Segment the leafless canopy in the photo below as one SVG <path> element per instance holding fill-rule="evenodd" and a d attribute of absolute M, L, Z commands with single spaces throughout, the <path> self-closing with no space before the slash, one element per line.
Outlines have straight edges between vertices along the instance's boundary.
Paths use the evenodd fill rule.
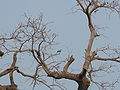
<path fill-rule="evenodd" d="M 75 59 L 73 55 L 69 56 L 66 61 L 67 61 L 63 67 L 63 70 L 59 71 L 57 66 L 61 63 L 52 62 L 48 63 L 46 62 L 50 60 L 54 57 L 58 56 L 60 54 L 57 52 L 49 52 L 49 51 L 55 43 L 56 34 L 54 32 L 53 34 L 51 30 L 48 30 L 47 25 L 50 23 L 44 23 L 43 20 L 43 15 L 41 15 L 37 18 L 32 18 L 26 15 L 25 14 L 26 19 L 25 23 L 20 23 L 16 28 L 11 34 L 7 36 L 5 35 L 1 35 L 0 38 L 0 47 L 2 55 L 0 55 L 1 56 L 5 55 L 8 53 L 12 53 L 13 55 L 13 61 L 10 67 L 4 71 L 0 72 L 0 77 L 9 74 L 10 78 L 11 85 L 15 85 L 14 78 L 13 80 L 13 75 L 14 71 L 15 71 L 25 77 L 27 77 L 32 78 L 34 83 L 33 85 L 34 87 L 37 83 L 41 83 L 45 85 L 52 90 L 52 86 L 56 86 L 62 89 L 61 85 L 56 82 L 56 84 L 48 85 L 44 79 L 41 76 L 39 72 L 42 70 L 44 71 L 47 77 L 51 77 L 55 79 L 61 79 L 63 78 L 76 81 L 78 84 L 78 90 L 87 90 L 90 85 L 90 82 L 92 82 L 99 86 L 104 87 L 102 88 L 113 86 L 117 81 L 115 82 L 111 85 L 107 83 L 99 83 L 93 80 L 94 73 L 100 71 L 104 71 L 106 72 L 112 67 L 114 66 L 110 65 L 107 67 L 99 67 L 98 69 L 94 69 L 92 63 L 93 62 L 98 60 L 103 61 L 111 61 L 120 63 L 120 59 L 119 54 L 120 54 L 119 49 L 115 49 L 108 46 L 106 47 L 98 48 L 94 50 L 92 50 L 93 44 L 95 38 L 100 36 L 99 33 L 96 33 L 95 28 L 95 26 L 92 21 L 92 15 L 97 12 L 102 8 L 117 12 L 119 15 L 120 13 L 120 1 L 118 0 L 76 0 L 77 5 L 79 9 L 78 10 L 82 11 L 87 17 L 88 22 L 88 26 L 90 34 L 89 40 L 85 52 L 84 64 L 81 71 L 77 74 L 71 73 L 67 70 Z M 30 75 L 25 73 L 16 65 L 17 59 L 17 54 L 21 55 L 23 53 L 28 53 L 32 55 L 34 59 L 38 64 L 35 70 L 34 75 Z M 99 52 L 101 52 L 106 55 L 107 55 L 107 58 L 99 55 Z M 113 52 L 114 56 L 110 56 L 109 52 Z M 52 66 L 49 65 L 53 64 L 52 65 Z M 87 76 L 88 73 L 88 78 Z"/>
<path fill-rule="evenodd" d="M 99 48 L 99 47 L 95 50 L 92 51 L 93 43 L 95 43 L 94 40 L 95 38 L 100 36 L 100 34 L 98 33 L 96 33 L 95 29 L 95 25 L 93 23 L 92 17 L 94 14 L 95 13 L 100 12 L 98 11 L 102 9 L 101 8 L 112 11 L 111 13 L 116 12 L 117 12 L 118 15 L 120 15 L 120 0 L 75 0 L 77 1 L 77 5 L 79 8 L 78 10 L 82 11 L 87 17 L 89 30 L 90 32 L 90 37 L 88 43 L 88 47 L 84 50 L 86 51 L 85 56 L 85 61 L 83 67 L 83 71 L 87 72 L 89 73 L 89 77 L 91 81 L 92 82 L 99 86 L 100 86 L 104 89 L 106 88 L 104 87 L 109 87 L 114 86 L 115 83 L 111 85 L 107 83 L 98 83 L 93 80 L 91 76 L 91 73 L 99 71 L 106 71 L 104 70 L 108 67 L 103 68 L 99 67 L 96 71 L 96 69 L 93 69 L 92 62 L 97 60 L 104 61 L 109 61 L 120 62 L 120 56 L 119 58 L 120 52 L 119 54 L 119 49 L 111 48 L 109 45 L 105 47 Z M 101 52 L 107 56 L 108 58 L 105 57 L 105 58 L 99 55 L 100 51 Z M 109 67 L 108 65 L 109 70 L 111 67 L 111 66 Z M 84 89 L 79 89 L 82 90 Z M 111 54 L 112 52 L 112 56 Z M 89 68 L 91 67 L 91 69 Z M 90 72 L 89 70 L 90 69 Z"/>

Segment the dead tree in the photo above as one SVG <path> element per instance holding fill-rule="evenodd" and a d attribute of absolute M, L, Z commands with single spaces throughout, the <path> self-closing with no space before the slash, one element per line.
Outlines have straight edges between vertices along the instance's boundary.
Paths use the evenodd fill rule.
<path fill-rule="evenodd" d="M 3 49 L 5 53 L 13 53 L 13 61 L 10 67 L 2 72 L 0 73 L 0 77 L 5 76 L 3 75 L 9 74 L 10 78 L 10 81 L 11 85 L 16 85 L 13 74 L 14 72 L 15 71 L 25 77 L 29 77 L 29 78 L 33 79 L 33 87 L 35 87 L 36 83 L 39 82 L 45 85 L 50 89 L 52 90 L 52 87 L 57 86 L 61 88 L 61 86 L 56 84 L 54 84 L 50 85 L 46 83 L 44 79 L 40 80 L 40 76 L 41 77 L 39 73 L 42 69 L 48 77 L 51 77 L 55 79 L 60 79 L 64 78 L 67 79 L 72 80 L 78 83 L 78 90 L 88 90 L 89 86 L 90 86 L 90 82 L 95 83 L 100 86 L 103 87 L 103 84 L 100 84 L 96 82 L 92 79 L 92 73 L 96 72 L 97 71 L 103 70 L 105 68 L 94 70 L 92 67 L 91 61 L 92 62 L 93 62 L 97 60 L 106 61 L 111 61 L 120 63 L 120 59 L 119 54 L 117 49 L 112 49 L 108 47 L 105 47 L 95 50 L 92 51 L 93 43 L 95 38 L 99 36 L 101 36 L 97 33 L 96 33 L 94 25 L 92 21 L 92 16 L 93 14 L 98 12 L 101 8 L 109 9 L 118 13 L 118 15 L 120 11 L 119 0 L 106 2 L 103 0 L 76 0 L 78 8 L 87 16 L 88 23 L 88 27 L 90 32 L 90 37 L 88 42 L 87 47 L 85 50 L 85 53 L 84 64 L 81 71 L 77 74 L 71 73 L 68 71 L 68 69 L 75 59 L 73 55 L 72 55 L 68 57 L 64 66 L 62 70 L 58 70 L 58 65 L 59 65 L 63 62 L 59 62 L 57 63 L 54 61 L 49 61 L 53 58 L 58 56 L 60 54 L 57 52 L 51 52 L 50 54 L 49 50 L 53 47 L 52 46 L 56 44 L 55 42 L 56 34 L 47 29 L 47 25 L 50 23 L 44 23 L 43 20 L 43 15 L 41 15 L 37 18 L 32 18 L 26 15 L 25 14 L 26 19 L 27 19 L 25 23 L 20 23 L 16 28 L 13 33 L 8 36 L 4 36 L 0 37 L 1 44 L 1 48 Z M 28 53 L 32 55 L 34 59 L 38 64 L 34 72 L 34 75 L 31 75 L 27 74 L 19 69 L 21 67 L 16 66 L 17 58 L 17 54 L 21 54 L 24 53 Z M 119 56 L 115 57 L 112 57 L 104 58 L 98 55 L 98 52 L 105 51 L 107 50 L 110 50 L 114 52 Z M 13 42 L 12 43 L 12 45 L 9 45 L 9 41 Z M 89 77 L 86 75 L 89 74 Z"/>

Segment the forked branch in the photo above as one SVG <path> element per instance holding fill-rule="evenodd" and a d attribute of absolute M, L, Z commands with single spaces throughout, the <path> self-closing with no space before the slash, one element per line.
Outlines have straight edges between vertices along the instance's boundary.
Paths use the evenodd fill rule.
<path fill-rule="evenodd" d="M 74 60 L 73 55 L 69 57 L 68 56 L 68 61 L 64 67 L 63 70 L 63 72 L 67 72 L 68 69 L 71 64 Z"/>

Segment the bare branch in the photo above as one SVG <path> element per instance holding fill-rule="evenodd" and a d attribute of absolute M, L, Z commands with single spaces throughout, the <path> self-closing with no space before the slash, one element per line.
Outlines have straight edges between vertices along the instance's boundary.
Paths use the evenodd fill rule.
<path fill-rule="evenodd" d="M 18 69 L 16 71 L 22 75 L 26 77 L 34 78 L 34 76 L 29 75 L 22 72 Z"/>
<path fill-rule="evenodd" d="M 120 59 L 120 57 L 112 58 L 102 58 L 98 56 L 94 58 L 97 60 L 106 61 L 112 61 L 119 62 L 120 64 L 120 60 L 117 59 Z"/>
<path fill-rule="evenodd" d="M 76 0 L 78 4 L 78 6 L 79 4 L 82 9 L 84 13 L 85 11 L 85 9 L 81 2 L 81 0 Z"/>
<path fill-rule="evenodd" d="M 63 72 L 67 72 L 68 69 L 70 65 L 74 60 L 73 56 L 72 54 L 69 58 L 68 56 L 68 61 L 64 67 L 63 70 Z"/>
<path fill-rule="evenodd" d="M 53 89 L 49 86 L 51 85 L 46 84 L 42 79 L 42 81 L 38 79 L 37 79 L 36 75 L 32 75 L 26 74 L 18 69 L 17 68 L 17 72 L 21 74 L 22 76 L 32 78 L 34 80 L 39 82 L 43 84 L 52 90 Z M 35 83 L 36 83 L 36 82 L 35 81 Z M 34 83 L 34 85 L 35 85 L 35 84 Z M 33 87 L 34 89 L 34 86 Z"/>
<path fill-rule="evenodd" d="M 10 68 L 16 67 L 15 66 L 15 65 L 17 61 L 17 53 L 19 52 L 15 52 L 13 56 L 13 61 Z M 15 85 L 13 77 L 13 72 L 15 71 L 12 71 L 9 73 L 11 85 Z"/>
<path fill-rule="evenodd" d="M 12 67 L 14 68 L 9 68 L 5 70 L 2 72 L 0 72 L 0 77 L 1 77 L 8 74 L 13 71 L 14 71 L 19 67 Z"/>

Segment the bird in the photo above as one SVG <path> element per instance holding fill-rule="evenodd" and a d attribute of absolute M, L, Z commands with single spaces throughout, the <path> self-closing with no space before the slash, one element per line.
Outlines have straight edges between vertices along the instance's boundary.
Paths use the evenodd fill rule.
<path fill-rule="evenodd" d="M 1 58 L 4 54 L 5 53 L 0 50 L 0 56 Z"/>
<path fill-rule="evenodd" d="M 61 49 L 56 52 L 59 53 L 63 50 Z"/>

